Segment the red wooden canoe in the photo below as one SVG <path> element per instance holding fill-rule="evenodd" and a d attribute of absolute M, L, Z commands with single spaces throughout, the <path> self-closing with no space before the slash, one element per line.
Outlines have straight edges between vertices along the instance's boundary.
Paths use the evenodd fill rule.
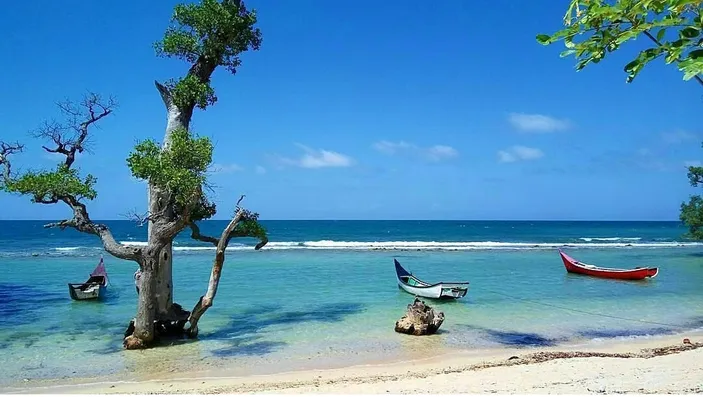
<path fill-rule="evenodd" d="M 624 269 L 604 268 L 591 265 L 577 261 L 559 250 L 559 252 L 567 272 L 571 273 L 575 273 L 604 278 L 628 280 L 641 280 L 647 278 L 654 278 L 658 273 L 658 268 L 644 268 Z"/>

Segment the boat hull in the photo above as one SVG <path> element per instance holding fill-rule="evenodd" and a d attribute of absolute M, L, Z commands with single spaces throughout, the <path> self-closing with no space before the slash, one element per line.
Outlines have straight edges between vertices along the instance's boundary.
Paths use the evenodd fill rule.
<path fill-rule="evenodd" d="M 558 252 L 568 273 L 578 274 L 601 278 L 625 280 L 642 280 L 648 278 L 655 278 L 658 274 L 658 268 L 646 268 L 622 269 L 602 268 L 582 263 L 572 258 L 561 251 Z"/>
<path fill-rule="evenodd" d="M 108 281 L 108 276 L 104 264 L 102 256 L 100 262 L 89 276 L 88 280 L 82 283 L 68 284 L 69 294 L 72 300 L 95 300 L 104 297 L 107 289 Z"/>
<path fill-rule="evenodd" d="M 419 279 L 408 272 L 399 264 L 397 260 L 394 259 L 396 270 L 397 281 L 399 288 L 413 295 L 433 299 L 445 299 L 449 300 L 462 298 L 468 293 L 468 282 L 456 283 L 448 283 L 442 282 L 434 284 L 427 283 Z M 411 283 L 416 284 L 411 286 Z"/>
<path fill-rule="evenodd" d="M 398 280 L 399 287 L 405 291 L 413 295 L 433 299 L 458 299 L 463 297 L 468 293 L 468 288 L 456 287 L 456 288 L 444 286 L 440 284 L 429 288 L 418 288 L 407 285 L 402 280 Z"/>
<path fill-rule="evenodd" d="M 81 284 L 69 284 L 68 285 L 70 297 L 74 300 L 96 300 L 104 297 L 107 288 L 103 285 L 97 283 Z"/>

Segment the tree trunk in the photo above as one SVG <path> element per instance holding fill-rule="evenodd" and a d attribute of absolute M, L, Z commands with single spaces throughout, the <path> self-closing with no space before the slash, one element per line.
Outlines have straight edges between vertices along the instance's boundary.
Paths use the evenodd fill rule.
<path fill-rule="evenodd" d="M 182 309 L 180 305 L 173 303 L 172 240 L 163 245 L 163 241 L 156 241 L 161 233 L 156 229 L 155 218 L 162 225 L 176 221 L 176 216 L 169 192 L 161 189 L 150 183 L 148 187 L 148 206 L 150 218 L 148 225 L 148 244 L 140 267 L 142 272 L 139 291 L 137 315 L 127 330 L 124 345 L 127 349 L 147 348 L 157 336 L 182 335 L 190 313 Z M 167 125 L 162 150 L 167 152 L 171 144 L 171 136 L 174 131 L 180 128 L 188 129 L 193 109 L 182 111 L 174 105 L 169 90 L 157 82 L 156 84 L 168 111 Z M 158 252 L 150 248 L 156 246 L 163 246 Z"/>
<path fill-rule="evenodd" d="M 156 289 L 155 268 L 158 262 L 158 258 L 154 257 L 152 252 L 144 255 L 144 261 L 141 265 L 142 275 L 141 273 L 140 289 L 138 297 L 138 305 L 136 317 L 133 324 L 134 329 L 131 335 L 126 337 L 124 341 L 124 347 L 128 349 L 142 349 L 146 348 L 154 341 L 155 333 L 155 324 L 157 311 L 156 300 Z"/>
<path fill-rule="evenodd" d="M 169 242 L 160 252 L 157 259 L 158 263 L 155 269 L 155 292 L 157 312 L 160 317 L 166 317 L 173 303 L 172 244 Z M 173 213 L 168 203 L 164 203 L 165 198 L 163 193 L 158 190 L 155 186 L 148 185 L 149 199 L 149 212 L 152 214 L 164 212 L 162 215 L 171 221 L 173 217 Z M 148 225 L 148 241 L 150 245 L 154 242 L 153 225 L 151 220 Z"/>
<path fill-rule="evenodd" d="M 160 318 L 167 319 L 173 315 L 173 265 L 172 261 L 173 255 L 172 243 L 170 241 L 158 255 L 158 265 L 156 269 L 156 291 L 157 313 Z M 162 150 L 167 151 L 171 143 L 171 136 L 174 131 L 180 128 L 188 129 L 193 110 L 183 112 L 173 103 L 170 93 L 167 88 L 157 82 L 156 86 L 159 91 L 167 109 L 167 121 Z M 168 193 L 163 191 L 150 184 L 148 188 L 150 214 L 159 214 L 171 222 L 174 217 L 173 207 L 168 202 Z M 152 221 L 148 225 L 149 243 L 153 240 Z"/>

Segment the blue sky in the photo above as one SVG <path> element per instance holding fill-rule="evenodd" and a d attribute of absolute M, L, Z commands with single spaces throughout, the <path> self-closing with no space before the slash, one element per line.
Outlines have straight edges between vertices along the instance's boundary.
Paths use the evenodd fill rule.
<path fill-rule="evenodd" d="M 266 219 L 501 219 L 676 220 L 680 202 L 696 191 L 687 184 L 685 164 L 700 160 L 703 135 L 696 124 L 701 104 L 700 86 L 683 80 L 676 68 L 658 63 L 647 67 L 632 84 L 626 84 L 622 67 L 645 43 L 636 41 L 608 59 L 577 73 L 572 59 L 560 59 L 561 44 L 545 48 L 535 42 L 535 35 L 558 29 L 568 1 L 450 0 L 433 3 L 415 0 L 363 1 L 250 1 L 246 4 L 257 9 L 263 37 L 262 50 L 246 54 L 236 77 L 218 70 L 213 81 L 219 100 L 215 107 L 194 113 L 193 129 L 215 141 L 214 198 L 220 206 L 219 218 L 227 218 L 239 193 L 247 194 L 246 205 Z M 124 161 L 137 139 L 162 138 L 166 113 L 152 82 L 182 75 L 189 65 L 156 57 L 151 44 L 162 36 L 176 1 L 91 2 L 69 0 L 12 2 L 0 15 L 3 30 L 0 111 L 0 139 L 25 141 L 29 150 L 14 160 L 22 169 L 52 166 L 54 161 L 27 132 L 56 115 L 55 101 L 79 97 L 88 90 L 118 97 L 121 107 L 94 132 L 92 154 L 81 156 L 78 164 L 98 177 L 99 197 L 88 205 L 93 219 L 118 219 L 129 210 L 145 210 L 146 188 L 131 177 Z M 69 215 L 63 206 L 32 205 L 27 198 L 2 195 L 0 219 L 54 219 Z"/>

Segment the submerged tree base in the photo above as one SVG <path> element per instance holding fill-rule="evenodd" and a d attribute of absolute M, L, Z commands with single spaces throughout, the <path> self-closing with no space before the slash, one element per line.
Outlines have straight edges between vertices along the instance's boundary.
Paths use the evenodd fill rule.
<path fill-rule="evenodd" d="M 162 338 L 181 338 L 189 336 L 185 327 L 191 312 L 185 311 L 178 303 L 173 303 L 167 315 L 154 321 L 154 339 L 151 341 L 145 341 L 134 335 L 135 325 L 135 319 L 131 320 L 124 335 L 123 345 L 125 349 L 130 350 L 146 349 L 159 343 Z"/>

